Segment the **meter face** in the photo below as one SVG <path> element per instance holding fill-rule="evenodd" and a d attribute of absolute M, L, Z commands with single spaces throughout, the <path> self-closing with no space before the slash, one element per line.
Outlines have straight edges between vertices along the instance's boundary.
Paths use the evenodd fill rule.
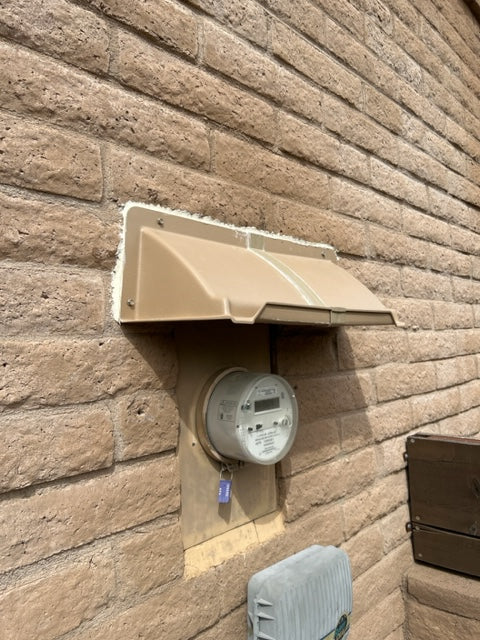
<path fill-rule="evenodd" d="M 259 374 L 243 371 L 235 371 L 226 375 L 217 384 L 211 394 L 208 404 L 206 416 L 207 430 L 210 439 L 216 450 L 225 457 L 261 464 L 274 464 L 285 456 L 293 443 L 296 432 L 298 417 L 298 411 L 294 392 L 288 383 L 278 375 L 270 374 Z"/>

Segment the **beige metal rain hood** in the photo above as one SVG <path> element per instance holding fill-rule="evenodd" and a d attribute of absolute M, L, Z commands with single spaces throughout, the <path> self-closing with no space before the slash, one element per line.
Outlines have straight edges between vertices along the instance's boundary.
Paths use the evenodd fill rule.
<path fill-rule="evenodd" d="M 130 203 L 125 206 L 124 243 L 117 268 L 114 294 L 116 319 L 122 323 L 164 321 L 228 319 L 236 323 L 252 324 L 256 322 L 304 324 L 329 326 L 348 325 L 382 325 L 396 324 L 394 315 L 362 284 L 338 265 L 335 250 L 327 245 L 310 243 L 245 227 L 235 227 L 204 218 L 153 206 Z"/>

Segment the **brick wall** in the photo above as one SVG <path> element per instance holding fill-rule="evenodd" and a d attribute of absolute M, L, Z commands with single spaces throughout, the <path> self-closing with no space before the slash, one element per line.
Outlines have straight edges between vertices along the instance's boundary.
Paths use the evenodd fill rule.
<path fill-rule="evenodd" d="M 471 435 L 480 430 L 480 129 L 480 25 L 462 0 L 189 0 L 18 0 L 0 3 L 1 102 L 0 107 L 0 300 L 2 308 L 0 366 L 0 636 L 6 640 L 177 640 L 245 637 L 245 589 L 251 573 L 313 543 L 342 545 L 350 555 L 354 574 L 355 616 L 351 640 L 401 640 L 404 615 L 401 582 L 412 557 L 404 529 L 407 516 L 403 447 L 406 434 L 418 430 Z M 284 534 L 187 581 L 180 534 L 180 496 L 176 451 L 178 424 L 175 399 L 177 364 L 171 326 L 123 330 L 111 319 L 111 276 L 120 230 L 120 205 L 128 200 L 151 202 L 335 245 L 344 265 L 401 315 L 404 329 L 349 329 L 321 332 L 286 330 L 279 335 L 279 370 L 297 387 L 302 421 L 293 453 L 279 466 L 279 489 L 286 525 Z"/>

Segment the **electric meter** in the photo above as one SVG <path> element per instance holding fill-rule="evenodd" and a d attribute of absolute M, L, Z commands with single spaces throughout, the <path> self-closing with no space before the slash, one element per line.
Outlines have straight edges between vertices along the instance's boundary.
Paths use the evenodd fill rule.
<path fill-rule="evenodd" d="M 294 391 L 286 380 L 276 374 L 254 373 L 243 370 L 231 369 L 218 375 L 210 386 L 206 393 L 203 408 L 203 436 L 202 443 L 209 454 L 220 460 L 237 460 L 266 465 L 274 464 L 283 458 L 291 448 L 296 434 L 298 419 L 298 410 Z"/>

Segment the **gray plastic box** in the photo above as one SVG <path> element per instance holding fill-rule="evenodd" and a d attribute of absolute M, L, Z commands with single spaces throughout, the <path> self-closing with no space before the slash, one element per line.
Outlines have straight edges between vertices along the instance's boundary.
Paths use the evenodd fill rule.
<path fill-rule="evenodd" d="M 345 552 L 332 546 L 325 547 L 314 545 L 253 575 L 248 583 L 248 600 L 249 640 L 343 640 L 348 638 L 352 608 L 352 581 L 349 559 Z"/>

